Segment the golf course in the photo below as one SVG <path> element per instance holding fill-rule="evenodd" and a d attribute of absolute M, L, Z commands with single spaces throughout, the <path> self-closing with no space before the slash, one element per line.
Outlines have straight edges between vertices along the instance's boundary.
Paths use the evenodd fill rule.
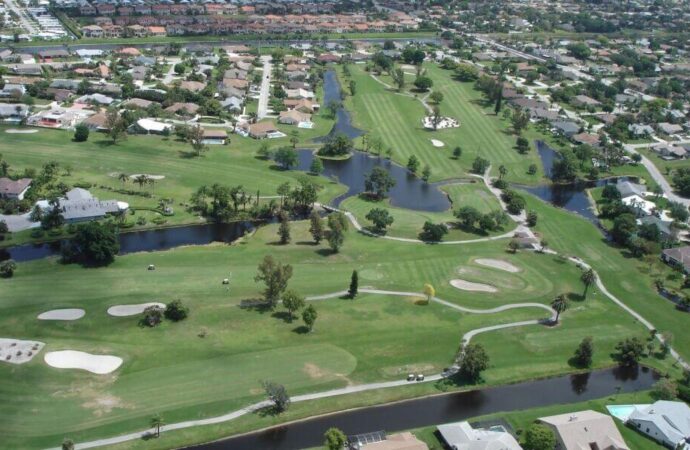
<path fill-rule="evenodd" d="M 589 221 L 524 194 L 528 209 L 540 217 L 531 230 L 542 243 L 540 251 L 509 249 L 510 235 L 520 225 L 511 220 L 502 229 L 483 234 L 455 227 L 454 209 L 469 205 L 486 215 L 503 207 L 482 179 L 468 174 L 476 155 L 490 160 L 493 177 L 504 164 L 509 182 L 537 184 L 542 174 L 528 175 L 528 166 L 540 163 L 535 150 L 519 155 L 506 123 L 486 108 L 471 83 L 458 83 L 447 72 L 429 63 L 427 69 L 436 89 L 444 93 L 443 114 L 459 119 L 461 127 L 427 132 L 420 121 L 426 110 L 418 98 L 388 89 L 358 65 L 349 68 L 359 93 L 344 100 L 356 126 L 380 137 L 393 151 L 392 160 L 404 166 L 412 154 L 431 167 L 431 181 L 448 181 L 439 188 L 447 194 L 453 209 L 440 212 L 413 211 L 362 196 L 348 197 L 339 206 L 365 227 L 370 225 L 365 217 L 372 208 L 384 208 L 394 219 L 386 234 L 410 241 L 386 239 L 356 231 L 351 220 L 340 251 L 333 251 L 325 240 L 315 244 L 308 219 L 291 218 L 289 243 L 280 243 L 280 223 L 265 223 L 232 244 L 219 243 L 121 255 L 106 267 L 85 267 L 49 258 L 19 264 L 13 277 L 0 280 L 0 338 L 33 340 L 46 344 L 28 363 L 0 363 L 0 421 L 4 446 L 17 449 L 58 447 L 65 437 L 79 443 L 148 430 L 152 416 L 160 415 L 167 424 L 212 418 L 266 400 L 263 380 L 282 384 L 291 396 L 352 388 L 352 393 L 296 403 L 280 415 L 255 410 L 233 421 L 164 432 L 158 439 L 136 439 L 110 446 L 115 449 L 165 449 L 202 442 L 319 414 L 448 391 L 509 383 L 581 370 L 569 361 L 581 340 L 591 335 L 594 343 L 593 368 L 613 367 L 616 344 L 627 338 L 647 339 L 650 330 L 594 285 L 585 287 L 575 256 L 590 264 L 609 293 L 652 323 L 660 333 L 672 333 L 679 356 L 690 359 L 687 318 L 654 291 L 653 280 L 671 271 L 659 262 L 641 263 L 610 244 Z M 175 210 L 165 226 L 206 222 L 186 207 L 192 194 L 203 184 L 240 185 L 261 197 L 273 197 L 284 182 L 295 185 L 304 172 L 283 169 L 256 154 L 262 141 L 232 135 L 230 145 L 215 146 L 200 156 L 191 155 L 189 146 L 170 137 L 133 136 L 114 144 L 95 134 L 84 143 L 73 143 L 71 132 L 44 130 L 31 134 L 6 134 L 1 127 L 0 152 L 13 170 L 38 169 L 47 161 L 58 161 L 62 170 L 59 180 L 69 185 L 88 183 L 96 196 L 129 202 L 136 214 L 154 220 L 159 199 L 172 199 Z M 319 313 L 312 330 L 280 304 L 273 309 L 262 306 L 264 284 L 255 280 L 257 269 L 267 255 L 293 269 L 288 288 L 300 294 Z M 405 380 L 409 373 L 434 377 L 453 364 L 465 337 L 485 348 L 491 362 L 476 384 L 453 378 L 354 392 L 356 386 Z M 45 355 L 68 351 L 120 358 L 104 373 L 54 366 Z M 166 320 L 156 327 L 141 326 L 141 304 L 168 304 L 177 299 L 190 309 L 188 319 L 177 322 Z M 451 225 L 443 240 L 460 242 L 456 246 L 414 242 L 426 221 Z M 347 190 L 342 183 L 322 176 L 306 175 L 319 186 L 318 203 L 326 204 Z M 678 363 L 670 356 L 650 351 L 641 362 L 665 373 L 681 373 Z M 140 187 L 118 178 L 118 173 L 164 175 L 152 186 Z M 311 138 L 325 134 L 334 122 L 325 116 L 317 129 L 300 131 L 298 146 L 312 144 Z M 356 269 L 361 293 L 353 299 L 344 294 Z M 568 305 L 555 322 L 551 304 L 561 294 Z M 12 245 L 30 240 L 29 233 L 21 231 L 2 244 Z M 147 196 L 114 192 L 126 184 L 130 190 L 148 192 Z M 269 143 L 273 146 L 289 145 L 287 136 Z M 453 147 L 462 146 L 462 157 L 452 158 Z M 446 146 L 436 148 L 429 139 L 440 139 Z"/>

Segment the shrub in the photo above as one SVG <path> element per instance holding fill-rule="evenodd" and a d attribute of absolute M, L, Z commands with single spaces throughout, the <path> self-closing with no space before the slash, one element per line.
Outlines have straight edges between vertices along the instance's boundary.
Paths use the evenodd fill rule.
<path fill-rule="evenodd" d="M 181 300 L 174 300 L 167 305 L 164 312 L 164 315 L 166 319 L 176 322 L 183 320 L 187 318 L 189 313 L 189 308 L 182 304 Z"/>
<path fill-rule="evenodd" d="M 162 321 L 163 317 L 163 309 L 158 306 L 154 305 L 148 307 L 144 310 L 142 319 L 140 320 L 141 324 L 150 327 L 155 327 L 159 325 Z"/>

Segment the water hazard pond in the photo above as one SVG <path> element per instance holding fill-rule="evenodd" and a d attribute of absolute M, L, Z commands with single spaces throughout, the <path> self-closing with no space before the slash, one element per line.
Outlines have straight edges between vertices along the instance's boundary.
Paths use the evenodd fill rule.
<path fill-rule="evenodd" d="M 242 450 L 295 450 L 322 445 L 324 432 L 331 427 L 336 427 L 351 435 L 381 430 L 396 431 L 453 422 L 493 413 L 514 411 L 543 406 L 579 402 L 603 397 L 615 393 L 619 386 L 622 393 L 649 389 L 658 379 L 658 375 L 647 368 L 622 369 L 617 368 L 589 373 L 570 375 L 466 392 L 447 394 L 344 412 L 277 427 L 267 430 L 189 448 L 200 450 L 219 450 L 223 449 Z"/>

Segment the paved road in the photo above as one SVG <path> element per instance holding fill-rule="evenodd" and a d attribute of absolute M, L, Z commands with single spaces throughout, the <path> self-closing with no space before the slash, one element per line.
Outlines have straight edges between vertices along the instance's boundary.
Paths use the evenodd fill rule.
<path fill-rule="evenodd" d="M 258 103 L 257 117 L 259 120 L 267 116 L 268 108 L 268 103 L 270 95 L 270 84 L 272 73 L 271 55 L 266 55 L 261 57 L 263 64 L 263 68 L 262 79 Z"/>
<path fill-rule="evenodd" d="M 168 85 L 173 82 L 176 75 L 174 71 L 174 66 L 180 62 L 181 62 L 181 58 L 176 57 L 174 58 L 168 58 L 168 62 L 170 66 L 162 81 L 164 85 Z"/>
<path fill-rule="evenodd" d="M 33 35 L 39 34 L 39 30 L 30 19 L 27 10 L 22 6 L 15 3 L 15 0 L 5 0 L 5 4 L 7 8 L 14 12 L 17 16 L 22 26 L 28 34 Z"/>
<path fill-rule="evenodd" d="M 650 144 L 638 144 L 634 145 L 628 144 L 624 144 L 624 150 L 631 154 L 638 154 L 642 157 L 641 161 L 654 180 L 662 189 L 667 198 L 672 201 L 680 203 L 690 208 L 690 199 L 684 198 L 677 195 L 668 181 L 665 177 L 653 162 L 643 154 L 638 152 L 636 148 L 645 148 Z"/>

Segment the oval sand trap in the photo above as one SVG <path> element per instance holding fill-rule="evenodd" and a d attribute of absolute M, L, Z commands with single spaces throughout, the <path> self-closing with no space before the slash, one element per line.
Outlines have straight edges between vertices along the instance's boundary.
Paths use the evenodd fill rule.
<path fill-rule="evenodd" d="M 112 372 L 119 368 L 123 361 L 121 358 L 108 355 L 95 355 L 83 352 L 70 350 L 47 352 L 44 357 L 45 362 L 52 367 L 64 369 L 79 369 L 88 371 L 97 374 L 107 374 Z"/>
<path fill-rule="evenodd" d="M 33 134 L 38 132 L 38 130 L 36 129 L 7 129 L 5 132 L 9 134 Z"/>
<path fill-rule="evenodd" d="M 57 309 L 44 312 L 36 317 L 40 320 L 51 320 L 66 321 L 77 320 L 81 318 L 85 315 L 85 311 L 82 309 Z"/>
<path fill-rule="evenodd" d="M 431 142 L 434 147 L 442 147 L 445 145 L 442 141 L 434 139 L 431 139 Z"/>
<path fill-rule="evenodd" d="M 124 305 L 117 305 L 110 307 L 107 311 L 108 314 L 112 316 L 121 317 L 136 315 L 143 313 L 145 309 L 151 306 L 158 306 L 165 309 L 166 304 L 155 302 L 151 302 L 149 303 L 136 304 Z"/>
<path fill-rule="evenodd" d="M 450 280 L 450 284 L 454 287 L 458 289 L 467 291 L 484 292 L 489 292 L 491 293 L 499 291 L 496 288 L 490 285 L 479 283 L 470 282 L 465 280 L 458 279 Z"/>
<path fill-rule="evenodd" d="M 165 178 L 165 176 L 163 175 L 142 174 L 133 174 L 128 176 L 132 179 L 134 179 L 142 175 L 154 180 L 161 180 Z"/>
<path fill-rule="evenodd" d="M 480 265 L 488 267 L 513 273 L 521 272 L 521 269 L 506 261 L 494 259 L 477 259 L 473 261 Z"/>

